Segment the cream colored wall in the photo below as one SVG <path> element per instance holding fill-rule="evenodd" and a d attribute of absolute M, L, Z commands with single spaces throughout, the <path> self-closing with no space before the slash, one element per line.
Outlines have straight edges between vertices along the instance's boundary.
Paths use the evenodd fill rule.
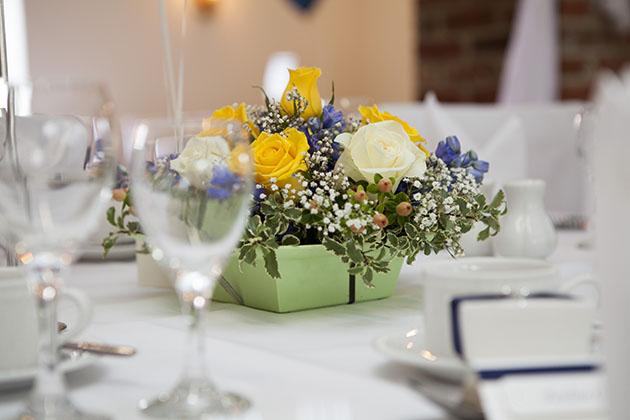
<path fill-rule="evenodd" d="M 189 0 L 189 24 L 186 42 L 186 60 L 184 106 L 186 110 L 209 110 L 237 101 L 260 102 L 260 93 L 250 86 L 261 84 L 266 61 L 273 52 L 283 50 L 294 51 L 299 55 L 302 65 L 322 67 L 323 73 L 319 86 L 324 98 L 330 95 L 330 83 L 334 78 L 337 96 L 367 96 L 379 101 L 401 101 L 414 99 L 416 90 L 415 17 L 416 0 L 318 0 L 311 13 L 305 14 L 297 10 L 289 0 L 221 0 L 211 14 L 200 13 L 193 0 Z M 162 68 L 162 54 L 156 0 L 25 0 L 32 76 L 87 76 L 106 80 L 122 114 L 164 114 L 166 101 Z M 171 31 L 178 27 L 183 1 L 167 0 Z"/>

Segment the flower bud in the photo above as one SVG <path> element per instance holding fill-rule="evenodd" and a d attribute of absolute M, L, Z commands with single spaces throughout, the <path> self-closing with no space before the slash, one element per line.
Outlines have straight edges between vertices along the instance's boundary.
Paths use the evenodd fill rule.
<path fill-rule="evenodd" d="M 363 231 L 364 230 L 364 226 L 357 227 L 356 225 L 352 225 L 350 228 L 353 233 L 359 233 Z"/>
<path fill-rule="evenodd" d="M 127 195 L 125 191 L 121 189 L 114 189 L 112 192 L 112 198 L 116 201 L 121 202 L 125 200 L 126 196 Z"/>
<path fill-rule="evenodd" d="M 374 223 L 378 225 L 380 228 L 384 228 L 388 225 L 388 221 L 387 217 L 383 214 L 377 213 L 379 214 L 374 215 L 373 219 Z"/>
<path fill-rule="evenodd" d="M 383 178 L 378 182 L 378 188 L 380 192 L 385 192 L 383 193 L 390 192 L 392 189 L 392 183 L 389 179 Z"/>
<path fill-rule="evenodd" d="M 396 213 L 400 216 L 407 216 L 411 213 L 412 209 L 411 203 L 407 202 L 402 202 L 397 205 L 396 209 Z"/>
<path fill-rule="evenodd" d="M 359 202 L 363 202 L 366 199 L 367 195 L 365 191 L 361 190 L 355 192 L 354 197 L 355 201 Z"/>

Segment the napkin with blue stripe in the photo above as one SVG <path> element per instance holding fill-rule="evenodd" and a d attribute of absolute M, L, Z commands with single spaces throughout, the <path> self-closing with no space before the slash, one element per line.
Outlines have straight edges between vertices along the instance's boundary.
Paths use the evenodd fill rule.
<path fill-rule="evenodd" d="M 555 293 L 513 296 L 509 295 L 458 296 L 452 300 L 451 305 L 453 343 L 456 351 L 476 373 L 478 382 L 478 391 L 484 414 L 488 420 L 597 420 L 606 418 L 606 405 L 600 359 L 593 351 L 593 320 L 596 314 L 596 308 L 593 302 Z"/>

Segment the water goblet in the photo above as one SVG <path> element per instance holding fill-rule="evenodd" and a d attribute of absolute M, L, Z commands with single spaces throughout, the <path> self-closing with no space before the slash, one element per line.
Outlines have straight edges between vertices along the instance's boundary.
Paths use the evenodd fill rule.
<path fill-rule="evenodd" d="M 142 225 L 154 259 L 174 272 L 175 288 L 183 310 L 191 315 L 186 362 L 180 380 L 169 393 L 150 402 L 141 401 L 140 406 L 144 413 L 150 416 L 163 418 L 196 419 L 217 415 L 223 418 L 247 412 L 250 404 L 246 399 L 237 395 L 220 391 L 208 377 L 205 364 L 205 350 L 203 332 L 203 320 L 209 306 L 213 291 L 225 261 L 231 254 L 241 237 L 248 218 L 253 185 L 249 133 L 238 120 L 213 120 L 202 125 L 201 121 L 173 123 L 166 121 L 139 122 L 134 129 L 134 141 L 131 200 Z"/>
<path fill-rule="evenodd" d="M 16 245 L 7 252 L 14 253 L 29 271 L 29 285 L 36 301 L 39 337 L 38 350 L 38 371 L 22 419 L 53 420 L 102 419 L 103 417 L 84 413 L 75 408 L 67 396 L 64 377 L 58 368 L 57 323 L 57 300 L 62 283 L 62 272 L 78 255 L 80 246 L 98 226 L 111 193 L 115 173 L 118 139 L 113 106 L 101 84 L 84 81 L 44 81 L 20 84 L 0 84 L 0 198 L 0 234 Z"/>

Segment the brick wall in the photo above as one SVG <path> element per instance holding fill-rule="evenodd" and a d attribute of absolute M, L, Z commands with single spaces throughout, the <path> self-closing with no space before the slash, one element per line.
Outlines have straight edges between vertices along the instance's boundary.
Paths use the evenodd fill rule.
<path fill-rule="evenodd" d="M 419 0 L 419 35 L 420 78 L 418 99 L 422 99 L 427 91 L 434 90 L 439 99 L 446 102 L 493 102 L 496 97 L 499 78 L 517 1 L 513 0 Z M 600 68 L 605 67 L 618 70 L 626 63 L 630 63 L 630 34 L 621 34 L 614 30 L 612 23 L 600 10 L 596 0 L 557 0 L 559 11 L 560 46 L 561 58 L 561 99 L 586 99 L 595 76 Z"/>

